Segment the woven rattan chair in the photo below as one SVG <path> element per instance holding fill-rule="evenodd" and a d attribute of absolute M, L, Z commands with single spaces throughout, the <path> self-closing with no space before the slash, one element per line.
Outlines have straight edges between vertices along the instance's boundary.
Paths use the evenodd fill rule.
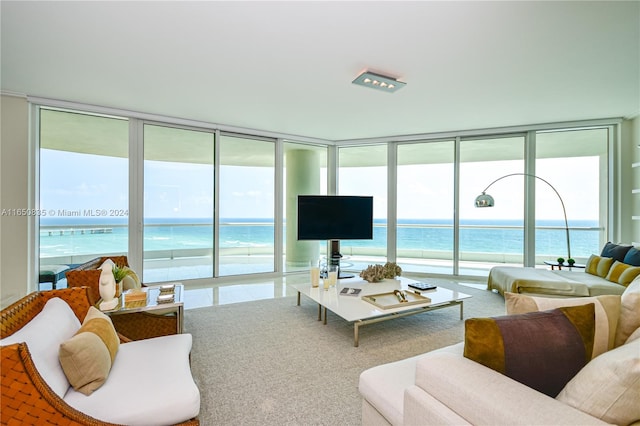
<path fill-rule="evenodd" d="M 0 371 L 1 375 L 0 423 L 4 425 L 37 425 L 46 424 L 69 425 L 110 425 L 86 415 L 71 407 L 54 392 L 43 379 L 35 367 L 26 343 L 19 343 L 1 347 Z M 4 338 L 18 331 L 38 314 L 50 298 L 59 297 L 67 302 L 79 320 L 83 320 L 90 306 L 88 287 L 80 287 L 37 292 L 28 295 L 1 311 L 0 316 L 0 338 Z M 183 425 L 199 425 L 197 418 L 180 424 Z M 120 336 L 123 342 L 129 340 Z"/>

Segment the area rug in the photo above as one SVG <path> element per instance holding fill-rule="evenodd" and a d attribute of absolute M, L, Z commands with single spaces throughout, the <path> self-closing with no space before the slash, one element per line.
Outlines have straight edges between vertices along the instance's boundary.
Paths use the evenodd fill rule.
<path fill-rule="evenodd" d="M 359 425 L 361 416 L 361 398 L 357 388 L 360 372 L 373 366 L 410 357 L 462 341 L 464 337 L 464 321 L 459 320 L 459 307 L 453 307 L 365 326 L 360 329 L 360 347 L 353 347 L 353 325 L 329 312 L 327 326 L 317 320 L 318 312 L 317 305 L 303 296 L 301 306 L 297 306 L 295 297 L 273 299 L 194 309 L 185 311 L 185 332 L 193 334 L 192 370 L 201 394 L 200 422 L 204 425 Z M 474 296 L 464 302 L 464 318 L 500 315 L 504 314 L 504 299 L 496 293 L 459 285 L 451 281 L 441 279 L 428 281 Z"/>

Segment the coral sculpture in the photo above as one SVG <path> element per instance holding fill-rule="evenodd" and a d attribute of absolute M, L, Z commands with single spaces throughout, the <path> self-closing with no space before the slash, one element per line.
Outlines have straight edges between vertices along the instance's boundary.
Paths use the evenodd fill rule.
<path fill-rule="evenodd" d="M 397 276 L 401 275 L 402 270 L 398 265 L 392 262 L 387 262 L 384 266 L 378 264 L 374 265 L 370 265 L 365 269 L 361 271 L 360 276 L 362 278 L 369 282 L 377 282 L 381 281 L 386 278 L 390 278 L 391 279 Z"/>
<path fill-rule="evenodd" d="M 384 266 L 385 274 L 385 278 L 389 278 L 392 279 L 396 277 L 397 276 L 401 276 L 402 270 L 400 266 L 393 262 L 387 262 Z"/>

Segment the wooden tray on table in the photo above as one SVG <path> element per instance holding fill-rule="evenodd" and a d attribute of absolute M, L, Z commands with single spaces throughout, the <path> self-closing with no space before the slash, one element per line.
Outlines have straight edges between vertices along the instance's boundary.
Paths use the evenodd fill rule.
<path fill-rule="evenodd" d="M 362 296 L 362 299 L 382 309 L 388 309 L 404 307 L 406 306 L 427 303 L 431 302 L 431 299 L 416 292 L 404 290 L 397 290 L 389 292 Z"/>

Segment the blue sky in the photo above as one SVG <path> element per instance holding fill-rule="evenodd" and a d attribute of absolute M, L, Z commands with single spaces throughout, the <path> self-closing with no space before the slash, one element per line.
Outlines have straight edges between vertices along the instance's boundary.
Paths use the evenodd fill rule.
<path fill-rule="evenodd" d="M 127 159 L 41 149 L 41 208 L 56 212 L 61 209 L 73 210 L 98 209 L 128 209 L 128 163 Z M 212 217 L 213 187 L 212 166 L 162 162 L 145 162 L 145 217 Z M 494 165 L 485 163 L 465 163 L 462 170 L 461 217 L 468 219 L 509 219 L 522 217 L 522 177 L 507 178 L 493 185 L 488 192 L 496 198 L 496 207 L 489 209 L 474 209 L 473 200 L 491 181 L 511 171 L 507 162 L 498 162 Z M 428 172 L 421 167 L 404 166 L 401 174 L 403 185 L 398 192 L 399 218 L 451 218 L 452 210 L 450 199 L 453 191 L 450 166 L 431 166 Z M 236 167 L 222 167 L 221 172 L 220 216 L 224 218 L 273 218 L 273 173 L 271 169 L 251 169 Z M 583 170 L 598 170 L 598 160 L 595 156 L 575 159 L 553 159 L 538 161 L 536 174 L 552 183 L 564 199 L 569 220 L 598 220 L 598 207 L 593 198 L 599 185 L 598 176 L 579 173 Z M 343 195 L 374 195 L 374 218 L 385 218 L 387 205 L 386 176 L 385 168 L 368 167 L 341 170 L 340 191 Z M 562 219 L 562 212 L 559 200 L 553 191 L 540 181 L 537 187 L 538 201 L 538 219 Z"/>

